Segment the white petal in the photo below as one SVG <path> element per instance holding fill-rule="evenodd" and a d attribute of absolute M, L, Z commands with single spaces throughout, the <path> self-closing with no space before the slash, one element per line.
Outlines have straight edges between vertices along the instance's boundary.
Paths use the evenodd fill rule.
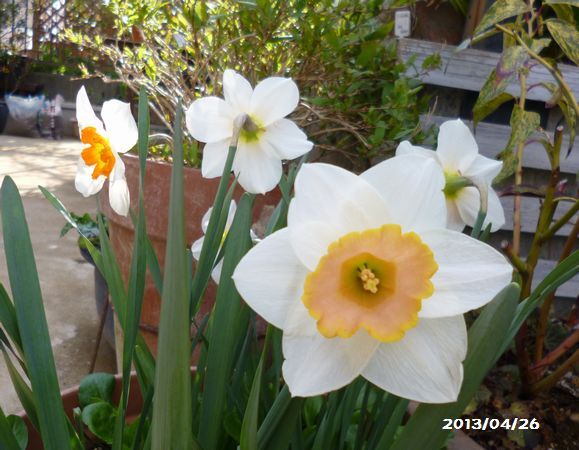
<path fill-rule="evenodd" d="M 233 109 L 240 113 L 246 113 L 249 109 L 249 105 L 253 91 L 253 90 L 249 82 L 242 76 L 233 70 L 228 69 L 224 71 L 223 80 L 223 91 L 225 100 L 231 105 Z"/>
<path fill-rule="evenodd" d="M 295 255 L 290 245 L 288 229 L 284 228 L 267 237 L 253 248 L 243 257 L 234 271 L 233 278 L 237 289 L 242 297 L 254 311 L 276 327 L 283 329 L 290 312 L 295 308 L 297 303 L 301 303 L 303 284 L 308 272 Z"/>
<path fill-rule="evenodd" d="M 205 234 L 207 231 L 208 226 L 212 211 L 213 207 L 210 207 L 206 212 L 202 218 L 201 225 L 203 233 Z"/>
<path fill-rule="evenodd" d="M 233 222 L 236 211 L 237 206 L 235 200 L 232 200 L 229 206 L 228 213 L 228 215 L 226 221 L 225 231 L 229 231 L 230 228 Z"/>
<path fill-rule="evenodd" d="M 488 208 L 487 215 L 485 221 L 485 227 L 488 223 L 492 223 L 491 230 L 493 232 L 498 230 L 504 226 L 505 222 L 505 216 L 504 209 L 500 200 L 496 192 L 491 188 L 489 188 L 488 195 Z"/>
<path fill-rule="evenodd" d="M 331 222 L 309 221 L 300 223 L 293 218 L 295 215 L 292 210 L 297 203 L 291 202 L 288 217 L 292 217 L 292 226 L 290 227 L 290 235 L 292 238 L 292 244 L 295 252 L 301 261 L 309 270 L 314 271 L 319 263 L 320 258 L 328 252 L 328 248 L 330 244 L 345 235 L 348 232 L 336 227 Z"/>
<path fill-rule="evenodd" d="M 221 259 L 215 266 L 211 273 L 211 277 L 213 281 L 218 285 L 220 281 L 223 264 L 223 260 Z"/>
<path fill-rule="evenodd" d="M 282 162 L 277 158 L 270 156 L 266 150 L 261 146 L 260 142 L 249 142 L 240 141 L 237 150 L 233 164 L 233 170 L 238 179 L 239 183 L 247 192 L 255 194 L 264 194 L 274 188 L 281 179 L 282 171 Z"/>
<path fill-rule="evenodd" d="M 282 369 L 284 378 L 292 396 L 306 397 L 320 395 L 340 388 L 348 384 L 360 374 L 374 353 L 379 342 L 373 339 L 364 331 L 360 331 L 352 337 L 347 339 L 338 338 L 328 339 L 319 334 L 312 337 L 306 336 L 297 336 L 284 333 L 282 343 L 285 360 Z"/>
<path fill-rule="evenodd" d="M 454 200 L 450 200 L 446 199 L 447 213 L 447 228 L 454 231 L 462 232 L 465 228 L 465 224 L 459 213 L 458 209 Z"/>
<path fill-rule="evenodd" d="M 403 339 L 397 342 L 380 344 L 369 363 L 362 373 L 365 378 L 386 391 L 407 399 L 429 403 L 443 403 L 452 402 L 456 400 L 462 384 L 463 376 L 462 362 L 466 356 L 467 344 L 466 326 L 461 315 L 442 319 L 421 319 L 416 327 L 408 331 Z"/>
<path fill-rule="evenodd" d="M 115 154 L 116 162 L 110 176 L 109 185 L 109 201 L 112 209 L 118 214 L 122 216 L 127 216 L 129 211 L 130 203 L 130 196 L 128 186 L 125 177 L 125 167 L 123 162 L 119 156 Z"/>
<path fill-rule="evenodd" d="M 137 143 L 138 137 L 138 132 L 137 125 L 131 111 L 130 104 L 116 100 L 104 101 L 101 114 L 112 149 L 118 153 L 124 153 L 128 151 Z"/>
<path fill-rule="evenodd" d="M 95 166 L 87 166 L 80 157 L 77 166 L 77 172 L 75 178 L 75 188 L 85 197 L 93 195 L 100 191 L 107 177 L 100 175 L 96 180 L 91 177 Z"/>
<path fill-rule="evenodd" d="M 297 86 L 293 80 L 288 78 L 272 77 L 263 80 L 256 86 L 250 101 L 250 108 L 249 113 L 257 119 L 262 126 L 267 126 L 291 113 L 297 107 L 299 100 L 299 91 Z"/>
<path fill-rule="evenodd" d="M 400 224 L 404 231 L 428 229 L 445 227 L 447 214 L 444 195 L 442 190 L 445 184 L 444 175 L 440 166 L 433 158 L 425 158 L 419 155 L 403 155 L 389 159 L 378 164 L 360 175 L 364 179 L 370 183 L 383 197 L 388 209 L 393 217 L 394 223 Z"/>
<path fill-rule="evenodd" d="M 468 169 L 464 174 L 465 176 L 474 177 L 479 177 L 490 183 L 498 175 L 502 168 L 503 162 L 488 158 L 478 154 Z"/>
<path fill-rule="evenodd" d="M 228 154 L 230 138 L 215 142 L 206 143 L 203 150 L 202 165 L 202 176 L 205 178 L 214 178 L 222 176 Z"/>
<path fill-rule="evenodd" d="M 431 280 L 434 286 L 434 294 L 422 302 L 422 309 L 419 313 L 419 317 L 431 318 L 458 315 L 480 307 L 491 301 L 512 279 L 512 268 L 503 255 L 488 245 L 464 234 L 448 230 L 433 230 L 421 233 L 422 240 L 431 248 L 439 268 Z"/>
<path fill-rule="evenodd" d="M 295 123 L 288 119 L 280 119 L 267 127 L 263 137 L 273 148 L 276 156 L 281 159 L 285 159 L 290 160 L 303 155 L 312 149 L 313 143 L 307 140 L 307 137 L 303 131 L 299 129 Z"/>
<path fill-rule="evenodd" d="M 229 205 L 228 214 L 226 219 L 226 223 L 224 231 L 227 232 L 232 225 L 236 210 L 236 204 L 235 200 L 231 200 Z M 202 218 L 201 225 L 204 235 L 207 231 L 210 219 L 212 213 L 213 207 L 210 207 L 206 212 Z"/>
<path fill-rule="evenodd" d="M 204 240 L 204 236 L 194 241 L 191 247 L 191 251 L 194 259 L 198 261 L 201 254 L 201 252 Z"/>
<path fill-rule="evenodd" d="M 83 85 L 77 93 L 76 102 L 76 114 L 78 125 L 80 130 L 87 127 L 94 127 L 102 133 L 103 127 L 102 123 L 95 114 L 87 95 L 86 90 Z"/>
<path fill-rule="evenodd" d="M 438 161 L 436 154 L 433 150 L 428 149 L 418 146 L 414 146 L 408 141 L 402 141 L 398 146 L 396 150 L 396 156 L 409 155 L 407 154 L 414 155 L 419 155 L 425 157 L 432 158 L 436 161 Z"/>
<path fill-rule="evenodd" d="M 379 193 L 363 179 L 344 169 L 332 165 L 317 163 L 303 165 L 296 178 L 295 187 L 295 196 L 290 205 L 288 216 L 288 226 L 291 232 L 292 244 L 297 255 L 307 267 L 313 270 L 317 265 L 319 259 L 325 252 L 328 243 L 350 232 L 376 228 L 388 223 L 392 223 L 392 217 Z M 324 253 L 316 254 L 315 249 L 323 249 Z"/>
<path fill-rule="evenodd" d="M 440 127 L 438 138 L 437 156 L 441 162 L 445 170 L 453 172 L 458 171 L 464 175 L 478 154 L 478 146 L 469 128 L 459 119 L 450 121 L 444 122 Z"/>
<path fill-rule="evenodd" d="M 202 142 L 209 143 L 220 141 L 231 138 L 233 131 L 233 125 L 235 117 L 235 113 L 229 104 L 224 100 L 217 97 L 204 97 L 193 102 L 186 112 L 186 121 L 187 129 L 194 139 Z"/>
<path fill-rule="evenodd" d="M 468 226 L 473 226 L 480 210 L 480 195 L 477 189 L 473 187 L 462 188 L 455 200 L 455 203 L 462 219 Z M 483 228 L 492 222 L 491 232 L 494 232 L 501 228 L 505 222 L 504 210 L 496 193 L 490 186 L 488 189 L 488 206 L 487 215 L 483 224 Z"/>

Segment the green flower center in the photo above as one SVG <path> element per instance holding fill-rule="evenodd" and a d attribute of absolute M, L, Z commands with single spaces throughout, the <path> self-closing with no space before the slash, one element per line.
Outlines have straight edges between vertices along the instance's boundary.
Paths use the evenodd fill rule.
<path fill-rule="evenodd" d="M 239 139 L 245 142 L 255 142 L 259 140 L 265 129 L 261 124 L 253 118 L 249 116 L 247 116 L 240 132 Z"/>

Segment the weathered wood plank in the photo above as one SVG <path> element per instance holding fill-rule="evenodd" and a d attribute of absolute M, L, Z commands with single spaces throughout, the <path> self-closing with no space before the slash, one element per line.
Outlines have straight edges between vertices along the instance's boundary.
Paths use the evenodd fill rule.
<path fill-rule="evenodd" d="M 539 215 L 540 203 L 540 198 L 521 197 L 521 231 L 527 233 L 534 233 L 535 231 Z M 501 203 L 505 211 L 505 225 L 501 228 L 504 230 L 513 230 L 513 218 L 514 196 L 500 197 Z M 554 220 L 560 217 L 569 210 L 571 204 L 568 202 L 560 202 L 555 214 Z M 561 236 L 568 236 L 572 229 L 572 224 L 567 224 L 557 231 L 556 235 Z"/>
<path fill-rule="evenodd" d="M 495 158 L 505 147 L 510 135 L 510 127 L 504 125 L 492 124 L 482 122 L 478 124 L 475 134 L 480 153 L 491 158 Z M 523 157 L 523 163 L 524 167 L 550 171 L 550 164 L 544 148 L 539 142 L 531 140 L 526 146 Z M 579 139 L 576 139 L 573 149 L 568 157 L 563 157 L 561 163 L 561 172 L 571 174 L 576 174 L 579 170 Z M 450 118 L 439 116 L 423 116 L 421 120 L 424 125 L 432 123 L 439 125 Z M 566 136 L 564 140 L 563 148 L 565 149 L 565 154 L 568 144 L 568 137 Z M 473 130 L 472 121 L 463 121 Z M 537 133 L 532 138 L 537 138 L 541 136 Z M 549 134 L 552 139 L 552 133 Z"/>
<path fill-rule="evenodd" d="M 479 92 L 491 71 L 496 67 L 500 54 L 476 49 L 466 49 L 456 53 L 456 46 L 411 39 L 400 39 L 398 45 L 399 58 L 404 61 L 408 61 L 411 56 L 416 55 L 415 68 L 409 68 L 408 73 L 414 75 L 420 71 L 421 65 L 426 57 L 435 53 L 439 53 L 442 60 L 441 68 L 421 75 L 421 79 L 428 84 L 472 91 Z M 527 93 L 527 98 L 531 100 L 546 101 L 550 99 L 551 95 L 548 90 L 538 84 L 542 82 L 555 82 L 554 77 L 544 68 L 538 65 L 531 68 L 527 82 L 528 86 L 538 85 Z M 560 64 L 559 68 L 575 95 L 579 97 L 579 68 L 574 66 Z M 513 95 L 518 96 L 520 86 L 516 82 L 509 85 L 507 91 Z"/>

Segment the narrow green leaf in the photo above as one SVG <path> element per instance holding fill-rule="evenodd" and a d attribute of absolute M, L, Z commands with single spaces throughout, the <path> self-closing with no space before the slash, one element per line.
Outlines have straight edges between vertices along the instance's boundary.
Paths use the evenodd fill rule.
<path fill-rule="evenodd" d="M 173 163 L 169 209 L 168 234 L 159 331 L 158 350 L 155 379 L 152 427 L 152 446 L 153 450 L 176 449 L 191 450 L 193 446 L 191 427 L 192 420 L 191 414 L 190 327 L 189 304 L 189 293 L 184 226 L 184 214 L 182 126 L 182 107 L 178 105 L 175 124 Z"/>
<path fill-rule="evenodd" d="M 144 236 L 146 252 L 146 256 L 147 266 L 152 279 L 159 294 L 162 294 L 162 274 L 159 262 L 156 254 L 149 237 L 146 233 Z M 135 229 L 137 229 L 138 223 L 138 219 L 135 214 L 131 212 L 130 216 L 133 225 Z"/>
<path fill-rule="evenodd" d="M 496 0 L 491 6 L 478 25 L 474 32 L 474 37 L 491 27 L 508 18 L 522 14 L 530 11 L 531 9 L 528 4 L 521 0 Z"/>
<path fill-rule="evenodd" d="M 73 408 L 73 416 L 76 432 L 79 438 L 82 449 L 86 449 L 87 445 L 84 430 L 84 424 L 82 420 L 82 413 L 80 407 Z"/>
<path fill-rule="evenodd" d="M 249 312 L 236 289 L 232 277 L 233 272 L 239 261 L 251 246 L 250 232 L 254 195 L 244 194 L 241 199 L 225 243 L 225 255 L 213 314 L 210 320 L 209 341 L 211 345 L 208 350 L 207 358 L 206 379 L 212 381 L 206 384 L 200 413 L 201 417 L 199 432 L 199 442 L 204 449 L 216 448 L 222 433 L 221 425 L 222 423 L 228 383 L 235 358 L 235 345 L 245 334 L 249 317 Z"/>
<path fill-rule="evenodd" d="M 234 179 L 233 183 L 229 186 L 224 197 L 218 192 L 215 200 L 201 252 L 193 280 L 191 286 L 191 315 L 192 319 L 198 313 L 206 287 L 215 266 L 223 257 L 224 246 L 222 245 L 230 207 L 237 184 L 237 179 Z M 221 212 L 214 214 L 214 210 L 221 204 Z M 215 228 L 211 228 L 212 217 L 216 222 Z M 199 293 L 198 288 L 201 288 L 201 296 Z"/>
<path fill-rule="evenodd" d="M 235 147 L 230 147 L 224 169 L 221 177 L 210 217 L 201 252 L 194 276 L 191 290 L 192 304 L 197 305 L 200 303 L 208 284 L 215 259 L 219 251 L 219 245 L 222 239 L 226 221 L 221 217 L 228 189 L 229 180 L 235 154 L 236 151 Z M 196 314 L 196 308 L 191 308 L 191 315 Z"/>
<path fill-rule="evenodd" d="M 388 449 L 392 445 L 397 431 L 402 422 L 405 413 L 408 407 L 409 400 L 404 399 L 398 399 L 397 403 L 393 409 L 383 433 L 376 447 L 378 449 Z"/>
<path fill-rule="evenodd" d="M 15 436 L 12 427 L 4 413 L 0 407 L 0 447 L 4 450 L 21 450 L 21 449 Z"/>
<path fill-rule="evenodd" d="M 444 418 L 453 419 L 460 416 L 475 393 L 489 370 L 503 351 L 505 341 L 509 338 L 508 331 L 514 315 L 520 292 L 519 286 L 513 283 L 501 291 L 483 310 L 468 332 L 468 349 L 467 356 L 463 364 L 464 370 L 464 378 L 460 393 L 456 402 L 444 404 L 421 404 L 414 413 L 393 445 L 391 450 L 426 449 L 438 449 L 442 447 L 449 432 L 442 429 Z"/>
<path fill-rule="evenodd" d="M 291 439 L 291 435 L 295 429 L 295 424 L 299 417 L 304 399 L 299 397 L 292 398 L 287 385 L 278 394 L 274 403 L 265 418 L 258 431 L 258 448 L 261 450 L 286 450 Z"/>
<path fill-rule="evenodd" d="M 64 217 L 68 224 L 78 232 L 80 236 L 84 237 L 86 242 L 85 243 L 95 264 L 101 271 L 103 274 L 102 265 L 102 259 L 100 253 L 91 242 L 89 238 L 83 233 L 83 229 L 79 227 L 76 221 L 61 201 L 54 195 L 42 186 L 38 186 L 39 189 L 52 206 Z M 101 239 L 102 241 L 102 231 L 99 229 Z"/>
<path fill-rule="evenodd" d="M 21 199 L 16 186 L 10 177 L 5 177 L 0 192 L 0 206 L 6 259 L 11 289 L 27 367 L 37 409 L 40 430 L 46 450 L 61 450 L 70 449 L 69 437 L 57 377 L 37 271 L 28 228 Z"/>
<path fill-rule="evenodd" d="M 353 450 L 361 450 L 364 440 L 368 445 L 369 441 L 365 438 L 367 432 L 367 428 L 369 416 L 368 404 L 372 387 L 370 383 L 366 382 L 365 384 L 361 407 L 359 411 L 359 418 Z M 372 423 L 374 423 L 376 419 L 376 415 L 372 415 L 371 418 Z M 371 449 L 369 444 L 366 448 Z"/>
<path fill-rule="evenodd" d="M 144 392 L 149 387 L 154 386 L 155 370 L 155 365 L 146 344 L 138 343 L 135 347 L 135 364 L 138 375 Z"/>
<path fill-rule="evenodd" d="M 327 409 L 323 415 L 320 424 L 316 429 L 316 434 L 312 449 L 315 450 L 324 450 L 328 448 L 333 448 L 332 441 L 333 435 L 332 424 L 334 417 L 339 416 L 337 408 L 339 400 L 342 396 L 342 392 L 334 392 L 329 395 Z"/>
<path fill-rule="evenodd" d="M 149 272 L 158 291 L 160 295 L 163 290 L 162 274 L 156 253 L 148 236 L 145 236 L 147 265 Z"/>
<path fill-rule="evenodd" d="M 577 250 L 557 265 L 539 284 L 533 291 L 530 296 L 518 304 L 515 316 L 509 330 L 508 339 L 504 341 L 503 352 L 507 349 L 509 344 L 516 335 L 520 327 L 542 302 L 545 298 L 553 292 L 560 286 L 579 273 L 579 250 Z"/>
<path fill-rule="evenodd" d="M 335 429 L 339 430 L 338 450 L 343 450 L 346 445 L 348 432 L 352 423 L 352 418 L 357 407 L 358 398 L 362 389 L 367 383 L 362 378 L 358 378 L 347 387 L 340 409 L 340 418 L 336 417 L 334 424 Z"/>
<path fill-rule="evenodd" d="M 144 400 L 143 405 L 140 416 L 138 420 L 138 425 L 134 435 L 133 440 L 131 447 L 133 450 L 137 450 L 141 448 L 141 443 L 145 436 L 145 430 L 151 428 L 147 426 L 149 419 L 149 417 L 152 411 L 153 390 L 152 386 L 151 386 L 144 396 Z"/>
<path fill-rule="evenodd" d="M 14 344 L 20 349 L 22 348 L 22 344 L 18 327 L 15 309 L 3 285 L 0 282 L 0 323 Z"/>
<path fill-rule="evenodd" d="M 125 420 L 125 413 L 128 402 L 130 382 L 130 375 L 139 328 L 145 284 L 147 256 L 145 237 L 146 233 L 144 197 L 144 185 L 146 161 L 148 150 L 149 116 L 147 94 L 142 86 L 139 97 L 138 122 L 138 128 L 139 138 L 138 143 L 140 168 L 139 177 L 139 204 L 129 279 L 125 317 L 122 372 L 123 377 L 122 392 L 119 408 L 119 413 L 116 418 L 113 445 L 113 450 L 121 450 L 124 432 Z"/>
<path fill-rule="evenodd" d="M 25 411 L 31 423 L 35 429 L 39 430 L 39 425 L 34 397 L 30 388 L 26 383 L 12 362 L 5 349 L 2 349 L 3 354 L 7 369 L 15 391 L 16 392 L 21 404 Z"/>
<path fill-rule="evenodd" d="M 15 415 L 11 415 L 7 417 L 7 418 L 10 425 L 12 429 L 13 434 L 21 450 L 26 450 L 28 443 L 28 431 L 26 425 L 24 421 L 21 417 Z"/>
<path fill-rule="evenodd" d="M 260 392 L 262 383 L 262 377 L 264 358 L 266 352 L 264 351 L 261 356 L 259 364 L 256 370 L 242 423 L 240 442 L 240 450 L 257 450 L 257 441 L 258 419 Z"/>
<path fill-rule="evenodd" d="M 574 64 L 579 65 L 579 32 L 575 27 L 564 21 L 559 19 L 550 19 L 545 22 L 549 31 L 564 53 Z"/>

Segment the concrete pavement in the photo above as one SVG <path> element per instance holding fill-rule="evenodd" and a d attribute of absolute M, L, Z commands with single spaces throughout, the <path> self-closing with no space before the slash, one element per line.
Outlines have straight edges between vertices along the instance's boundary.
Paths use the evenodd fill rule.
<path fill-rule="evenodd" d="M 14 179 L 21 192 L 31 235 L 58 374 L 61 390 L 75 385 L 88 373 L 99 322 L 94 303 L 93 267 L 81 258 L 76 242 L 77 236 L 73 230 L 63 238 L 58 237 L 65 220 L 44 198 L 37 186 L 42 185 L 58 197 L 69 210 L 81 215 L 86 212 L 93 214 L 96 210 L 96 198 L 85 199 L 74 189 L 74 178 L 76 163 L 81 146 L 79 141 L 72 140 L 60 141 L 34 139 L 0 135 L 0 183 L 7 174 Z M 18 399 L 13 390 L 2 358 L 0 358 L 0 405 L 6 414 L 13 413 L 21 409 Z M 96 371 L 115 372 L 114 351 L 103 341 L 100 348 Z M 0 232 L 0 281 L 10 293 L 4 251 L 3 238 Z"/>

